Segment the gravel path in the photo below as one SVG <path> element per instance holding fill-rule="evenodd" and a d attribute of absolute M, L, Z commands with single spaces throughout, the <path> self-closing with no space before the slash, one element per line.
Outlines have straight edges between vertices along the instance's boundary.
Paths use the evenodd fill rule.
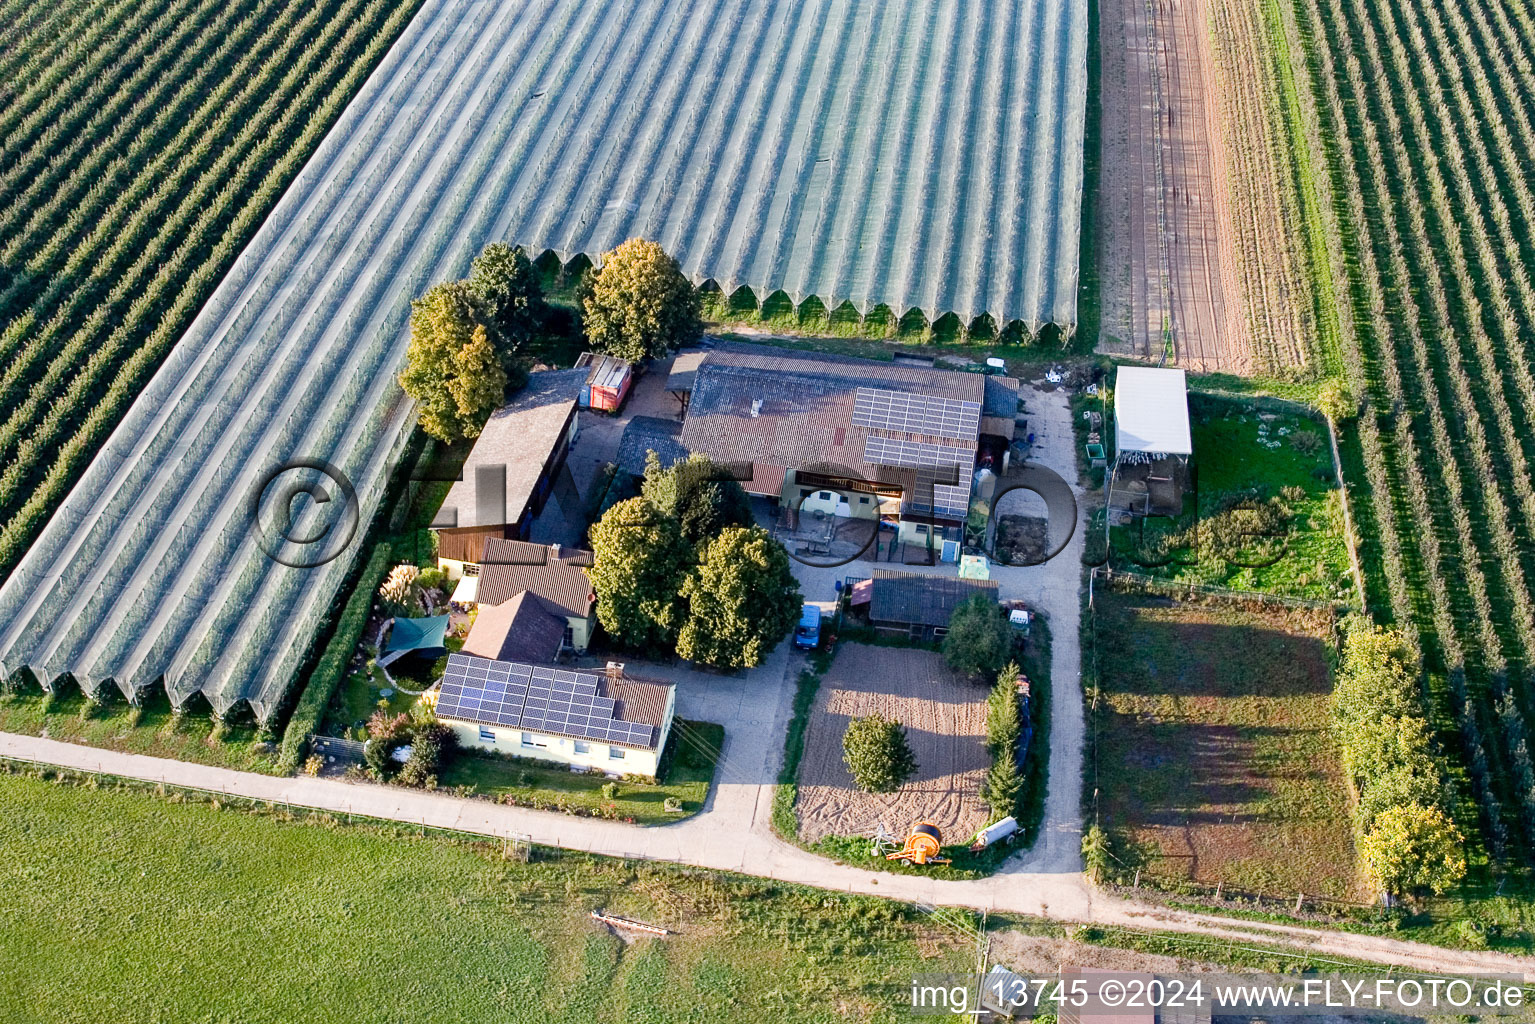
<path fill-rule="evenodd" d="M 1077 873 L 1026 870 L 1014 863 L 999 875 L 976 881 L 944 881 L 925 876 L 878 874 L 826 861 L 775 838 L 769 825 L 773 785 L 757 781 L 776 761 L 778 717 L 739 731 L 726 744 L 724 766 L 716 792 L 703 813 L 676 825 L 648 828 L 505 806 L 438 793 L 309 777 L 281 778 L 0 732 L 0 756 L 301 806 L 427 825 L 492 836 L 530 835 L 539 843 L 623 858 L 665 861 L 738 872 L 830 889 L 877 895 L 908 902 L 1012 912 L 1070 922 L 1106 924 L 1198 934 L 1203 937 L 1299 946 L 1314 954 L 1345 956 L 1431 971 L 1508 972 L 1535 982 L 1535 960 L 1496 953 L 1449 950 L 1387 938 L 1230 919 L 1145 906 L 1099 894 Z M 750 692 L 774 690 L 773 697 L 785 697 L 798 662 L 781 651 L 771 664 L 750 675 L 753 686 L 739 693 L 747 713 L 757 713 L 768 702 Z"/>

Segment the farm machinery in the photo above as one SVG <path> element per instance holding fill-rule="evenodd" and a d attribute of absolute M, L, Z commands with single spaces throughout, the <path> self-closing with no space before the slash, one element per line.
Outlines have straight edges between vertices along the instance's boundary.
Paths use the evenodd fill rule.
<path fill-rule="evenodd" d="M 908 836 L 903 847 L 895 852 L 887 854 L 887 860 L 898 860 L 917 865 L 938 864 L 949 864 L 951 859 L 938 856 L 942 849 L 942 837 L 939 828 L 931 822 L 920 821 L 912 825 Z"/>

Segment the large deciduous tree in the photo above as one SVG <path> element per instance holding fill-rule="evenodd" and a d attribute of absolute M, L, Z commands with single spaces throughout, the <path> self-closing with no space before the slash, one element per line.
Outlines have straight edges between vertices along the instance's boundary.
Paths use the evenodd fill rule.
<path fill-rule="evenodd" d="M 951 615 L 947 634 L 942 641 L 942 652 L 949 669 L 973 678 L 994 677 L 1008 661 L 1012 650 L 1012 632 L 1008 623 L 999 612 L 997 605 L 987 595 L 978 593 L 964 600 Z"/>
<path fill-rule="evenodd" d="M 606 254 L 598 270 L 582 288 L 583 327 L 594 349 L 627 360 L 638 361 L 653 358 L 698 339 L 702 330 L 699 296 L 675 260 L 658 243 L 633 238 Z"/>
<path fill-rule="evenodd" d="M 463 282 L 450 282 L 434 286 L 424 296 L 412 302 L 411 331 L 406 367 L 399 377 L 400 386 L 419 403 L 420 424 L 429 435 L 447 442 L 478 436 L 487 417 L 503 400 L 507 379 L 503 363 L 478 317 L 477 300 Z"/>
<path fill-rule="evenodd" d="M 1388 808 L 1380 813 L 1360 841 L 1360 854 L 1371 877 L 1387 893 L 1409 895 L 1427 890 L 1440 895 L 1459 882 L 1466 872 L 1466 861 L 1462 848 L 1462 837 L 1442 809 L 1409 802 Z"/>
<path fill-rule="evenodd" d="M 478 302 L 488 330 L 492 336 L 504 365 L 530 342 L 542 327 L 546 310 L 537 274 L 523 249 L 500 243 L 491 243 L 474 259 L 467 286 Z"/>
<path fill-rule="evenodd" d="M 797 622 L 802 604 L 798 582 L 794 579 L 787 552 L 765 529 L 754 527 L 728 527 L 705 545 L 698 566 L 684 579 L 682 591 L 688 602 L 688 617 L 678 637 L 677 653 L 685 658 L 723 668 L 753 667 L 761 663 Z"/>
<path fill-rule="evenodd" d="M 753 520 L 749 498 L 739 482 L 731 478 L 704 453 L 694 453 L 664 469 L 656 453 L 649 451 L 641 494 L 660 512 L 677 520 L 683 536 L 691 542 L 698 543 L 714 536 L 728 526 L 750 526 Z"/>
<path fill-rule="evenodd" d="M 686 606 L 681 589 L 691 561 L 691 549 L 679 533 L 675 521 L 658 513 L 644 498 L 634 498 L 614 505 L 591 529 L 590 536 L 594 564 L 588 571 L 597 600 L 596 615 L 606 631 L 624 645 L 653 652 L 670 647 L 682 626 Z"/>

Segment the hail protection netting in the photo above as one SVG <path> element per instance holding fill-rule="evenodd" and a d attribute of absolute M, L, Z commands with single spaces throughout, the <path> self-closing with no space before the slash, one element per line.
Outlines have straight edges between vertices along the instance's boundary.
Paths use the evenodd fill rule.
<path fill-rule="evenodd" d="M 1009 320 L 1070 325 L 1075 317 L 1085 83 L 1086 3 L 1055 0 L 890 3 L 746 0 L 533 0 L 492 4 L 428 0 L 295 181 L 0 593 L 0 667 L 135 689 L 162 678 L 176 700 L 200 691 L 220 710 L 246 700 L 263 716 L 279 702 L 356 553 L 356 540 L 313 554 L 345 530 L 326 516 L 343 512 L 366 525 L 408 434 L 411 411 L 394 381 L 405 347 L 409 298 L 434 282 L 461 276 L 484 243 L 500 238 L 561 255 L 597 254 L 633 235 L 661 240 L 696 280 L 854 306 Z"/>

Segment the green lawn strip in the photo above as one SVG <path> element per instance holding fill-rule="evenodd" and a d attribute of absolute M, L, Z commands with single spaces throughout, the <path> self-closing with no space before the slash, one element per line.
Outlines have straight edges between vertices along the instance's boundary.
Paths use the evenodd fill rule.
<path fill-rule="evenodd" d="M 830 652 L 818 651 L 812 657 L 812 669 L 802 671 L 797 682 L 785 741 L 784 756 L 774 796 L 772 822 L 775 831 L 785 840 L 798 843 L 798 823 L 794 808 L 797 798 L 797 778 L 799 765 L 804 753 L 804 736 L 821 682 L 821 677 L 828 667 L 833 656 Z"/>
<path fill-rule="evenodd" d="M 143 695 L 141 709 L 136 710 L 113 691 L 107 701 L 90 707 L 78 690 L 68 689 L 50 700 L 38 687 L 29 687 L 0 698 L 0 731 L 51 738 L 78 744 L 269 774 L 281 772 L 277 751 L 262 741 L 254 724 L 239 720 L 220 728 L 215 739 L 215 721 L 206 714 L 175 715 L 162 689 Z"/>
<path fill-rule="evenodd" d="M 1123 927 L 1094 925 L 1080 927 L 1071 934 L 1074 939 L 1089 944 L 1161 956 L 1176 957 L 1220 965 L 1243 971 L 1270 973 L 1293 973 L 1305 970 L 1328 972 L 1343 969 L 1368 973 L 1401 974 L 1404 968 L 1342 957 L 1298 952 L 1291 949 L 1241 941 L 1164 932 L 1148 932 Z"/>
<path fill-rule="evenodd" d="M 505 803 L 627 820 L 646 825 L 667 824 L 696 814 L 705 804 L 724 736 L 724 726 L 676 718 L 663 768 L 664 781 L 652 784 L 625 780 L 610 780 L 601 774 L 576 772 L 525 759 L 484 755 L 462 751 L 439 777 L 439 784 L 448 788 L 471 787 L 474 794 Z M 666 812 L 663 802 L 670 797 L 680 801 L 680 812 Z M 618 788 L 612 800 L 603 795 L 602 788 L 610 782 Z"/>
<path fill-rule="evenodd" d="M 8 908 L 0 955 L 10 967 L 0 993 L 0 1014 L 19 1021 L 202 1020 L 349 1022 L 359 1019 L 527 1022 L 570 1020 L 893 1022 L 908 1018 L 901 997 L 915 972 L 964 970 L 973 959 L 973 946 L 953 940 L 918 911 L 898 903 L 696 870 L 535 849 L 531 864 L 501 859 L 499 844 L 415 832 L 407 826 L 333 823 L 328 815 L 295 822 L 283 808 L 158 796 L 148 787 L 96 780 L 99 789 L 0 774 L 7 827 L 0 830 L 0 904 Z M 666 940 L 623 947 L 602 937 L 587 912 L 598 907 L 675 930 Z"/>
<path fill-rule="evenodd" d="M 1104 589 L 1095 593 L 1095 657 L 1101 694 L 1093 714 L 1094 755 L 1088 789 L 1097 791 L 1101 823 L 1115 837 L 1122 884 L 1139 868 L 1144 880 L 1208 891 L 1219 886 L 1282 897 L 1298 893 L 1349 901 L 1359 892 L 1347 796 L 1330 727 L 1329 637 L 1322 612 L 1243 609 L 1224 602 L 1181 603 L 1155 596 Z"/>
<path fill-rule="evenodd" d="M 1161 517 L 1138 519 L 1112 530 L 1113 566 L 1170 580 L 1322 601 L 1357 601 L 1346 544 L 1341 493 L 1338 488 L 1325 424 L 1313 418 L 1308 410 L 1274 401 L 1255 403 L 1238 402 L 1195 393 L 1190 401 L 1198 490 L 1186 500 L 1186 514 L 1176 521 Z M 1255 541 L 1252 556 L 1227 560 L 1205 546 L 1174 548 L 1171 561 L 1163 565 L 1152 536 L 1184 534 L 1193 524 L 1196 510 L 1200 523 L 1208 523 L 1228 502 L 1246 494 L 1282 500 L 1288 512 L 1280 551 L 1269 552 L 1266 541 Z M 1310 434 L 1316 450 L 1301 451 L 1294 438 Z"/>

